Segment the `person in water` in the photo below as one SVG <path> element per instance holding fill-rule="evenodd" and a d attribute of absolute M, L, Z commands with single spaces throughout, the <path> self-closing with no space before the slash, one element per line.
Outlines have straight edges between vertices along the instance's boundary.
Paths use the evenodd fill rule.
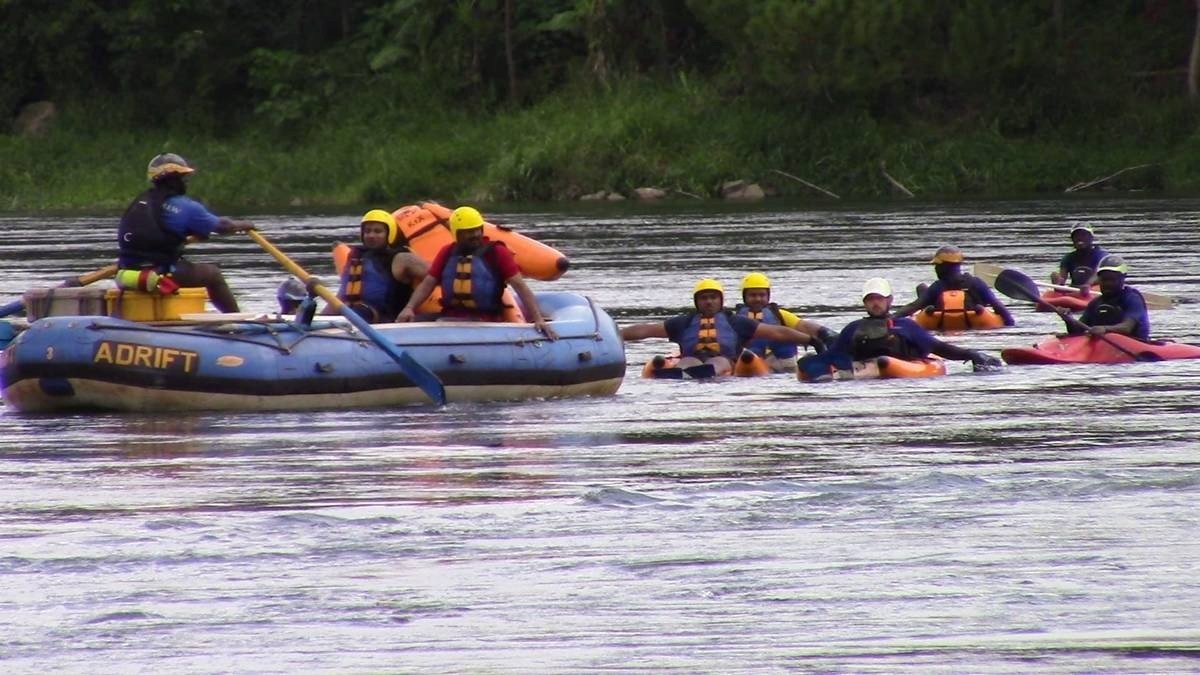
<path fill-rule="evenodd" d="M 557 339 L 557 334 L 545 319 L 533 294 L 524 280 L 512 252 L 501 241 L 493 241 L 484 236 L 484 218 L 477 209 L 464 205 L 451 212 L 449 226 L 455 240 L 441 249 L 430 266 L 427 274 L 395 319 L 400 322 L 413 321 L 416 310 L 440 283 L 442 291 L 442 319 L 503 322 L 503 293 L 506 287 L 512 287 L 522 304 L 524 314 L 531 319 L 536 329 L 550 339 Z"/>
<path fill-rule="evenodd" d="M 338 298 L 370 323 L 393 322 L 414 294 L 413 287 L 424 280 L 429 268 L 423 259 L 409 251 L 406 241 L 399 231 L 394 217 L 385 210 L 372 209 L 363 216 L 360 223 L 360 245 L 352 246 L 342 273 Z M 332 308 L 326 307 L 322 314 L 337 314 Z"/>
<path fill-rule="evenodd" d="M 837 336 L 830 330 L 813 321 L 804 319 L 771 301 L 771 280 L 763 273 L 753 272 L 744 277 L 741 283 L 742 302 L 735 306 L 733 313 L 771 325 L 780 325 L 795 329 L 817 338 L 826 345 L 833 343 Z M 760 338 L 751 340 L 744 346 L 764 359 L 773 372 L 796 372 L 797 345 L 793 342 L 775 341 Z"/>
<path fill-rule="evenodd" d="M 1069 285 L 1087 289 L 1094 282 L 1096 271 L 1100 261 L 1109 253 L 1095 243 L 1094 231 L 1092 227 L 1084 224 L 1076 224 L 1071 227 L 1070 238 L 1073 244 L 1073 249 L 1064 255 L 1059 263 L 1059 269 L 1051 274 L 1051 282 L 1060 285 Z"/>
<path fill-rule="evenodd" d="M 1129 266 L 1120 256 L 1110 254 L 1099 263 L 1096 272 L 1099 284 L 1099 295 L 1090 302 L 1079 318 L 1080 325 L 1073 322 L 1067 322 L 1068 334 L 1088 334 L 1098 336 L 1108 333 L 1117 333 L 1145 341 L 1149 340 L 1150 330 L 1149 314 L 1143 296 L 1137 289 L 1125 284 Z M 1064 317 L 1070 312 L 1066 307 L 1054 307 L 1057 313 Z"/>
<path fill-rule="evenodd" d="M 170 292 L 179 287 L 205 287 L 212 303 L 219 312 L 239 312 L 239 306 L 217 265 L 208 263 L 194 263 L 182 257 L 184 246 L 190 236 L 203 241 L 213 234 L 242 232 L 254 229 L 253 223 L 215 215 L 199 202 L 186 196 L 188 179 L 195 171 L 182 156 L 166 152 L 151 159 L 146 170 L 151 186 L 132 201 L 122 216 L 118 230 L 118 264 L 120 272 L 127 272 L 130 278 L 139 279 L 138 290 L 158 292 Z"/>
<path fill-rule="evenodd" d="M 964 255 L 957 246 L 943 246 L 936 251 L 931 261 L 937 278 L 932 284 L 918 286 L 918 299 L 892 311 L 893 317 L 907 317 L 918 311 L 957 311 L 968 310 L 981 313 L 989 307 L 1001 318 L 1006 326 L 1012 326 L 1015 322 L 1009 310 L 984 281 L 968 274 L 963 269 Z"/>
<path fill-rule="evenodd" d="M 976 370 L 988 370 L 1001 367 L 1001 360 L 980 351 L 966 349 L 940 340 L 908 317 L 892 317 L 889 312 L 893 301 L 892 287 L 886 279 L 876 277 L 867 280 L 863 287 L 861 297 L 868 316 L 848 323 L 840 333 L 837 341 L 824 354 L 807 356 L 799 360 L 798 366 L 812 381 L 828 376 L 832 365 L 841 370 L 852 370 L 854 361 L 862 361 L 883 356 L 911 359 L 925 358 L 933 354 L 949 359 L 971 361 Z"/>
<path fill-rule="evenodd" d="M 662 322 L 635 324 L 621 328 L 622 340 L 637 341 L 648 338 L 665 338 L 678 345 L 681 357 L 677 367 L 684 369 L 711 363 L 715 375 L 727 375 L 733 372 L 733 363 L 745 345 L 756 339 L 789 344 L 810 345 L 820 352 L 826 347 L 820 338 L 790 327 L 762 322 L 737 314 L 725 308 L 723 287 L 716 279 L 701 279 L 696 285 L 693 292 L 694 311 L 672 317 Z"/>

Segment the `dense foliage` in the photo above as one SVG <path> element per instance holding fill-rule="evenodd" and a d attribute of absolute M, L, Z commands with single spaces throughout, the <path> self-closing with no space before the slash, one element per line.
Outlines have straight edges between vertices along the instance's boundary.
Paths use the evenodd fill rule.
<path fill-rule="evenodd" d="M 0 0 L 0 110 L 11 119 L 29 101 L 53 100 L 79 135 L 154 131 L 147 145 L 113 138 L 116 150 L 155 148 L 182 141 L 236 139 L 224 152 L 328 144 L 333 136 L 360 156 L 343 169 L 359 200 L 399 190 L 469 189 L 496 198 L 564 197 L 595 187 L 622 188 L 644 180 L 705 193 L 732 168 L 748 174 L 805 165 L 833 186 L 855 181 L 888 148 L 894 162 L 906 153 L 885 137 L 898 128 L 928 156 L 932 139 L 960 134 L 989 143 L 1051 138 L 1057 143 L 1095 142 L 1095 134 L 1131 134 L 1146 143 L 1179 144 L 1196 131 L 1185 82 L 1197 7 L 1192 0 L 489 0 L 307 0 L 248 2 L 238 0 Z M 440 181 L 371 156 L 380 140 L 421 133 L 444 133 L 478 152 L 412 145 L 439 165 Z M 973 168 L 941 146 L 953 176 L 929 182 L 956 191 L 987 183 L 986 168 Z M 19 188 L 20 176 L 0 170 L 0 194 Z M 810 148 L 835 149 L 834 133 L 843 135 L 835 157 L 815 156 Z M 484 169 L 471 165 L 480 150 L 493 153 Z"/>

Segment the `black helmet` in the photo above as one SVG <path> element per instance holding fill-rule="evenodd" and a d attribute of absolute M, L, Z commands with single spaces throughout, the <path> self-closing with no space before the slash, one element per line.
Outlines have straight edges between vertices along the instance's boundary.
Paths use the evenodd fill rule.
<path fill-rule="evenodd" d="M 1118 255 L 1111 254 L 1104 257 L 1100 262 L 1096 270 L 1097 274 L 1103 271 L 1114 271 L 1124 275 L 1128 275 L 1129 265 Z"/>

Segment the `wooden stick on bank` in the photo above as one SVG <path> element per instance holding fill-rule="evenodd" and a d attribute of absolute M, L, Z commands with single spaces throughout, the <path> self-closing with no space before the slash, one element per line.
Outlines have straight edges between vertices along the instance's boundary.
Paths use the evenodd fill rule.
<path fill-rule="evenodd" d="M 835 199 L 840 199 L 840 196 L 810 182 L 786 172 L 775 169 L 771 169 L 770 171 L 801 183 L 801 184 Z"/>
<path fill-rule="evenodd" d="M 882 160 L 880 162 L 880 169 L 882 174 L 891 184 L 895 188 L 908 197 L 914 197 L 914 194 L 886 171 L 886 162 Z"/>

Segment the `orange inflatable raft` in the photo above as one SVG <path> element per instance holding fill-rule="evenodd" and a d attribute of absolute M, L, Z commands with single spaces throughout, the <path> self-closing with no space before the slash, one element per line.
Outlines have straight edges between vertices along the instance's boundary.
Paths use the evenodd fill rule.
<path fill-rule="evenodd" d="M 705 379 L 716 376 L 715 370 L 709 363 L 683 369 L 679 368 L 680 354 L 654 356 L 643 366 L 642 377 L 649 379 Z M 772 373 L 770 366 L 764 359 L 748 349 L 744 349 L 738 359 L 734 361 L 732 375 L 736 377 L 755 377 L 768 375 Z"/>
<path fill-rule="evenodd" d="M 412 251 L 430 263 L 444 246 L 453 242 L 448 223 L 452 210 L 433 201 L 401 207 L 392 213 L 398 227 L 407 240 Z M 484 234 L 489 239 L 502 242 L 513 252 L 520 271 L 524 277 L 545 281 L 557 280 L 569 268 L 569 260 L 558 250 L 506 227 L 484 222 Z"/>
<path fill-rule="evenodd" d="M 769 375 L 772 373 L 772 369 L 765 359 L 749 349 L 744 349 L 735 362 L 733 374 L 737 377 L 756 377 Z"/>
<path fill-rule="evenodd" d="M 990 308 L 985 308 L 981 313 L 973 310 L 937 310 L 930 312 L 920 311 L 911 316 L 919 325 L 928 330 L 953 331 L 990 329 L 1001 328 L 1005 326 L 1003 319 Z"/>

